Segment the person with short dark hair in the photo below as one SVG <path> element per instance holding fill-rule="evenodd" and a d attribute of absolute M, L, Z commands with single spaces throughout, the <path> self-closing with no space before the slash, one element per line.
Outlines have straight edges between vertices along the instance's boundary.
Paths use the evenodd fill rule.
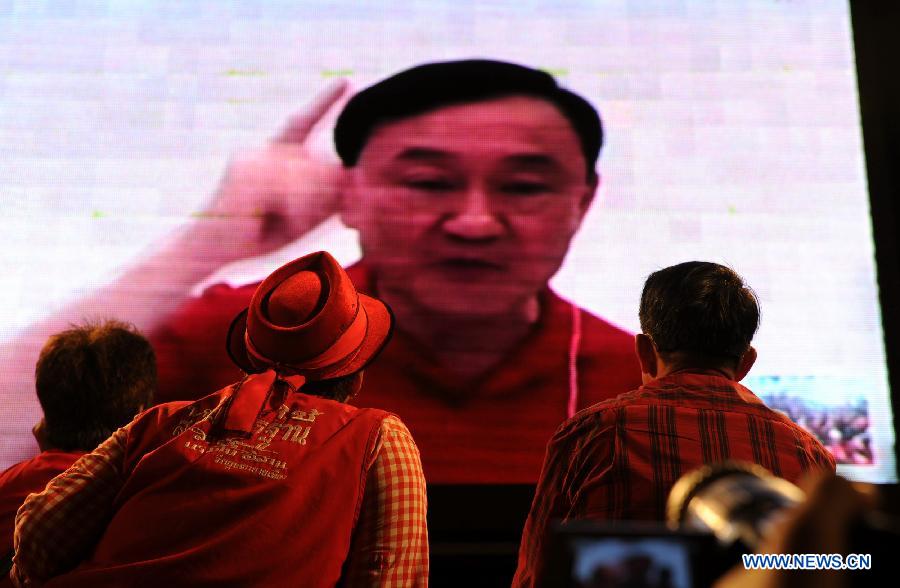
<path fill-rule="evenodd" d="M 93 450 L 119 428 L 131 421 L 136 414 L 151 404 L 156 387 L 156 364 L 154 352 L 149 342 L 132 325 L 114 320 L 74 327 L 54 335 L 44 345 L 35 368 L 36 391 L 44 416 L 32 429 L 41 451 L 39 455 L 12 466 L 0 475 L 0 552 L 8 566 L 12 554 L 15 513 L 29 494 L 41 491 L 52 478 L 65 471 L 82 455 Z"/>
<path fill-rule="evenodd" d="M 227 585 L 238 586 L 427 586 L 428 571 L 425 483 L 416 445 L 398 417 L 378 409 L 358 409 L 345 403 L 362 387 L 363 373 L 388 342 L 394 325 L 389 308 L 381 301 L 358 293 L 344 271 L 328 253 L 319 251 L 281 266 L 259 285 L 248 306 L 233 319 L 225 340 L 229 356 L 246 374 L 238 382 L 193 402 L 165 402 L 146 411 L 24 503 L 16 518 L 14 567 L 10 576 L 22 585 L 103 586 Z"/>
<path fill-rule="evenodd" d="M 813 435 L 767 406 L 739 381 L 749 372 L 758 354 L 750 344 L 759 324 L 760 312 L 756 295 L 732 269 L 715 263 L 692 261 L 659 270 L 646 279 L 639 310 L 642 332 L 634 337 L 644 386 L 582 411 L 560 426 L 548 444 L 546 458 L 522 539 L 514 586 L 533 586 L 541 575 L 544 563 L 544 545 L 551 521 L 574 519 L 664 521 L 666 500 L 674 483 L 684 473 L 704 464 L 733 459 L 757 463 L 778 476 L 796 482 L 809 471 L 835 471 L 835 460 Z"/>
<path fill-rule="evenodd" d="M 111 320 L 102 323 L 73 328 L 51 337 L 40 354 L 35 369 L 36 392 L 44 415 L 37 434 L 39 444 L 59 449 L 90 451 L 152 403 L 157 383 L 156 358 L 149 341 L 131 325 L 119 321 Z"/>

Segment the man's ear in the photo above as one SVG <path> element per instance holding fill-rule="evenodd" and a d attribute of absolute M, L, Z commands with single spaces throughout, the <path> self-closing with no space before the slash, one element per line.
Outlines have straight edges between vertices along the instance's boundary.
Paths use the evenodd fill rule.
<path fill-rule="evenodd" d="M 587 179 L 587 185 L 583 194 L 579 202 L 579 217 L 582 219 L 589 209 L 595 197 L 601 182 L 601 176 L 596 172 L 592 177 Z"/>
<path fill-rule="evenodd" d="M 43 417 L 33 426 L 32 431 L 33 435 L 39 447 L 42 452 L 52 448 L 51 447 L 47 435 L 45 419 Z"/>
<path fill-rule="evenodd" d="M 735 374 L 735 381 L 740 381 L 746 376 L 756 361 L 758 355 L 756 349 L 752 346 L 750 346 L 740 359 Z"/>
<path fill-rule="evenodd" d="M 349 387 L 346 397 L 342 398 L 335 398 L 340 402 L 348 402 L 358 394 L 362 388 L 364 377 L 364 370 L 361 370 L 353 375 L 353 380 Z"/>
<path fill-rule="evenodd" d="M 360 220 L 359 207 L 360 201 L 357 196 L 356 180 L 354 168 L 342 167 L 339 176 L 337 188 L 338 190 L 338 199 L 337 208 L 340 218 L 344 225 L 353 229 L 359 230 Z"/>
<path fill-rule="evenodd" d="M 643 333 L 635 335 L 635 349 L 640 365 L 642 373 L 647 375 L 651 378 L 655 378 L 657 374 L 657 353 L 654 345 L 650 337 Z"/>

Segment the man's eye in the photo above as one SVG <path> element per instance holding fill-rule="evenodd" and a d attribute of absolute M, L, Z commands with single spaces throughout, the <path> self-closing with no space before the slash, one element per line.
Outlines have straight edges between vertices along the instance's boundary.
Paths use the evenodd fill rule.
<path fill-rule="evenodd" d="M 537 182 L 512 182 L 501 185 L 504 193 L 516 195 L 533 195 L 545 193 L 550 191 L 550 186 L 546 184 Z"/>
<path fill-rule="evenodd" d="M 404 181 L 404 185 L 415 190 L 431 192 L 439 192 L 448 191 L 453 189 L 453 183 L 448 180 L 438 179 L 412 179 Z"/>

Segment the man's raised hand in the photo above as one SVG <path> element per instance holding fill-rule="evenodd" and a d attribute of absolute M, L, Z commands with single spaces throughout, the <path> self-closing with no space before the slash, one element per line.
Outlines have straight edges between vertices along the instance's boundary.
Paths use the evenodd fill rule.
<path fill-rule="evenodd" d="M 211 246 L 234 248 L 233 259 L 268 253 L 296 239 L 336 212 L 343 169 L 337 162 L 329 162 L 309 149 L 317 132 L 323 132 L 322 121 L 347 97 L 349 85 L 343 78 L 327 86 L 303 109 L 289 119 L 284 129 L 263 148 L 240 153 L 230 162 L 215 196 L 201 217 L 227 229 L 219 241 Z"/>

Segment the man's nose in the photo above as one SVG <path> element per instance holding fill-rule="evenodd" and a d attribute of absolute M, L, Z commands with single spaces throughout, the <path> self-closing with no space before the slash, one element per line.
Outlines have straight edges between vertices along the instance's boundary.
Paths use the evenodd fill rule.
<path fill-rule="evenodd" d="M 459 239 L 474 241 L 492 240 L 502 235 L 506 228 L 503 217 L 499 214 L 489 193 L 482 188 L 473 188 L 466 192 L 463 199 L 458 206 L 443 223 L 443 229 L 446 234 Z"/>

